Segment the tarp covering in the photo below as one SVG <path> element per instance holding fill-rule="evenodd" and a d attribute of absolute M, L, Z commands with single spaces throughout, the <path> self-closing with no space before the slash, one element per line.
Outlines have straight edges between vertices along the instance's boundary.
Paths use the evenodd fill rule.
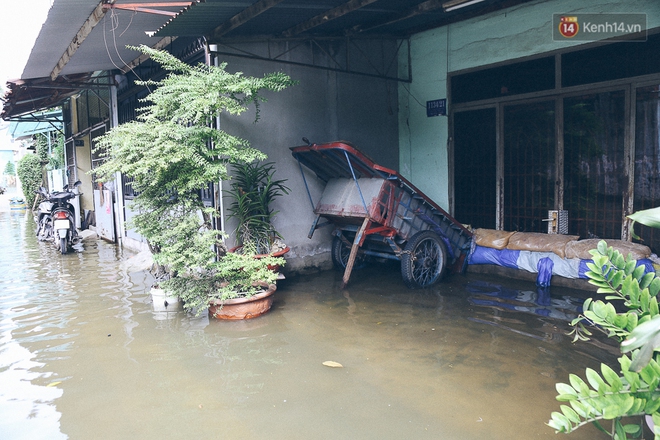
<path fill-rule="evenodd" d="M 586 273 L 589 269 L 586 264 L 594 261 L 585 259 L 571 259 L 561 258 L 553 252 L 538 252 L 504 249 L 500 250 L 476 245 L 468 260 L 468 265 L 479 265 L 488 264 L 523 270 L 533 273 L 538 273 L 536 284 L 541 287 L 546 287 L 550 285 L 552 276 L 557 275 L 567 278 L 576 279 L 587 279 Z M 648 259 L 639 259 L 636 265 L 645 267 L 645 273 L 655 271 L 652 261 Z"/>

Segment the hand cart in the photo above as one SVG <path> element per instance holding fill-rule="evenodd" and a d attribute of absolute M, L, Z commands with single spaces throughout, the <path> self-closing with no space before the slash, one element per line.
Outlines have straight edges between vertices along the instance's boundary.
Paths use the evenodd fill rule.
<path fill-rule="evenodd" d="M 410 288 L 421 288 L 430 286 L 440 280 L 447 269 L 461 273 L 465 268 L 472 241 L 472 233 L 397 172 L 378 165 L 346 141 L 291 147 L 292 154 L 298 161 L 310 202 L 316 217 L 308 235 L 310 239 L 317 228 L 327 225 L 333 225 L 332 261 L 336 267 L 344 270 L 343 287 L 347 284 L 354 266 L 361 265 L 367 256 L 397 260 L 401 262 L 401 270 L 404 283 Z M 312 170 L 321 181 L 325 182 L 325 187 L 319 202 L 314 205 L 302 165 Z"/>

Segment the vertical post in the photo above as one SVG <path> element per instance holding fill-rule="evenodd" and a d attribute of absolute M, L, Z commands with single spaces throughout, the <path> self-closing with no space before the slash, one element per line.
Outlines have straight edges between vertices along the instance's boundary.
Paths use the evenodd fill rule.
<path fill-rule="evenodd" d="M 496 230 L 502 230 L 504 226 L 504 143 L 504 106 L 500 103 L 496 108 Z"/>
<path fill-rule="evenodd" d="M 634 212 L 634 191 L 635 169 L 635 154 L 636 110 L 636 89 L 630 86 L 625 89 L 624 112 L 624 117 L 627 122 L 625 125 L 624 140 L 624 166 L 627 178 L 627 188 L 623 196 L 623 205 L 621 239 L 625 241 L 632 241 L 631 220 L 626 217 Z"/>
<path fill-rule="evenodd" d="M 115 176 L 115 194 L 117 202 L 117 213 L 118 219 L 116 227 L 118 244 L 123 247 L 123 238 L 126 234 L 125 227 L 125 206 L 123 180 L 122 174 L 118 171 Z M 118 116 L 118 109 L 117 86 L 113 84 L 110 87 L 110 116 L 111 120 L 110 127 L 111 129 L 119 125 Z"/>
<path fill-rule="evenodd" d="M 555 204 L 554 208 L 559 211 L 564 210 L 564 134 L 564 102 L 562 97 L 557 97 L 555 103 L 555 122 L 556 120 L 555 141 L 555 171 Z"/>
<path fill-rule="evenodd" d="M 345 271 L 343 276 L 342 289 L 346 287 L 351 274 L 357 253 L 359 247 L 360 247 L 364 233 L 370 221 L 368 217 L 366 217 L 363 222 L 356 236 L 352 246 L 348 261 L 346 265 Z"/>

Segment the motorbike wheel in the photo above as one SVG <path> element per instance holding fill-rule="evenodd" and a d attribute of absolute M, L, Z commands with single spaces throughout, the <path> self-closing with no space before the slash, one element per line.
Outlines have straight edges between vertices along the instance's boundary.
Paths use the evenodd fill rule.
<path fill-rule="evenodd" d="M 445 245 L 440 237 L 432 231 L 423 231 L 414 235 L 408 242 L 405 247 L 401 262 L 401 268 L 404 284 L 411 289 L 428 287 L 441 279 L 444 271 L 447 259 Z"/>
<path fill-rule="evenodd" d="M 61 236 L 60 239 L 60 250 L 62 255 L 66 254 L 67 250 L 67 241 L 66 237 L 62 238 Z"/>

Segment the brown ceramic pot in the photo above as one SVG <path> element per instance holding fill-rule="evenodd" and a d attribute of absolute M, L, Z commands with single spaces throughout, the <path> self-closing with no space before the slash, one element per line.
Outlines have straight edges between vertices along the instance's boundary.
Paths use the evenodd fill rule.
<path fill-rule="evenodd" d="M 209 304 L 209 314 L 216 319 L 233 320 L 241 320 L 254 318 L 262 315 L 272 308 L 273 296 L 276 290 L 276 284 L 270 284 L 262 292 L 246 298 L 236 298 L 223 301 L 218 300 L 214 301 Z"/>

